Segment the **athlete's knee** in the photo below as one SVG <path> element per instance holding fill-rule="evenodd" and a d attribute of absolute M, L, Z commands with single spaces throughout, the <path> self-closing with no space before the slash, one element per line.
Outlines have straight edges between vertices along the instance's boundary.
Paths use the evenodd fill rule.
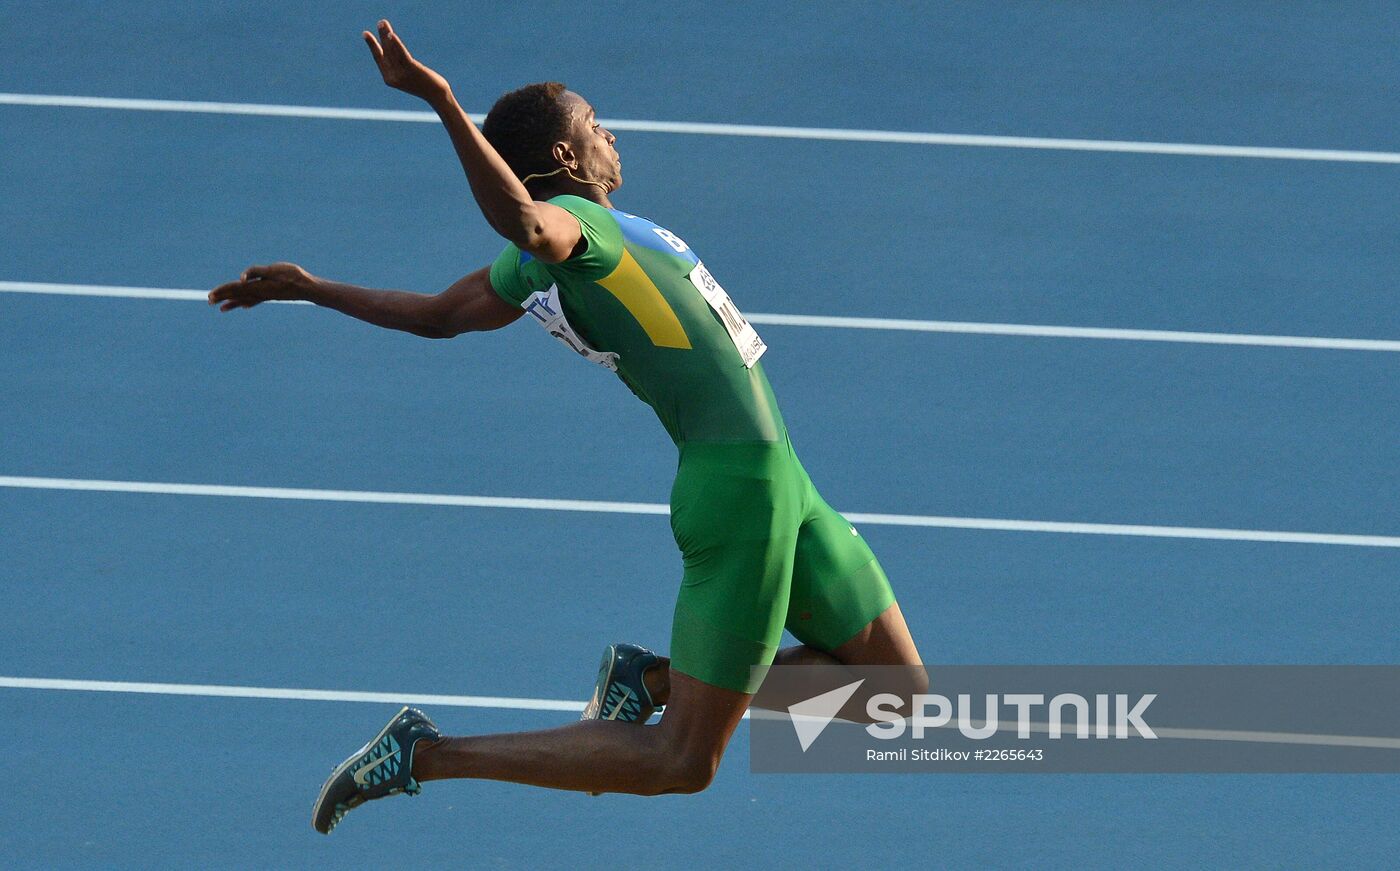
<path fill-rule="evenodd" d="M 667 758 L 664 763 L 654 768 L 645 785 L 635 791 L 641 795 L 653 796 L 667 794 L 692 794 L 700 792 L 707 788 L 713 780 L 718 767 L 718 759 L 701 757 L 673 756 Z"/>
<path fill-rule="evenodd" d="M 685 738 L 677 736 L 665 742 L 660 748 L 663 754 L 655 771 L 654 794 L 697 793 L 707 788 L 713 780 L 723 754 L 723 746 L 696 736 Z"/>
<path fill-rule="evenodd" d="M 708 684 L 674 668 L 671 672 L 671 699 L 662 720 L 654 727 L 657 743 L 652 761 L 656 764 L 657 791 L 667 793 L 697 793 L 707 788 L 713 780 L 730 738 L 750 700 L 750 696 L 738 691 Z"/>
<path fill-rule="evenodd" d="M 665 794 L 696 793 L 705 790 L 713 780 L 724 749 L 708 746 L 687 747 L 684 741 L 663 738 L 651 747 L 652 752 L 642 767 L 645 773 L 635 789 L 627 790 L 643 795 L 652 796 Z M 645 729 L 662 735 L 660 727 L 652 726 Z"/>
<path fill-rule="evenodd" d="M 720 761 L 720 755 L 713 753 L 691 753 L 679 755 L 673 758 L 668 775 L 669 786 L 664 792 L 671 793 L 692 794 L 704 791 L 714 780 Z"/>

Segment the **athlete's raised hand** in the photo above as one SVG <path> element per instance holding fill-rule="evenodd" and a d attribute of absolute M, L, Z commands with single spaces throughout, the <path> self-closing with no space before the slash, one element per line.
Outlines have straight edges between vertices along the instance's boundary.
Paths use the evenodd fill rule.
<path fill-rule="evenodd" d="M 238 308 L 249 308 L 263 302 L 273 300 L 296 300 L 305 299 L 316 283 L 316 278 L 297 265 L 289 263 L 275 263 L 267 266 L 254 266 L 244 271 L 239 280 L 221 285 L 210 292 L 208 296 L 209 305 L 219 305 L 221 311 L 229 311 Z"/>
<path fill-rule="evenodd" d="M 370 49 L 384 81 L 389 86 L 428 101 L 451 91 L 445 77 L 413 58 L 387 20 L 382 20 L 378 22 L 379 40 L 367 30 L 362 35 Z"/>

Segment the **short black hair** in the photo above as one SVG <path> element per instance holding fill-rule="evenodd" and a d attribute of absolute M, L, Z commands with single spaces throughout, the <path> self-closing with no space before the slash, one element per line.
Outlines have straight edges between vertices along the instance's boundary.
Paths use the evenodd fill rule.
<path fill-rule="evenodd" d="M 482 127 L 483 135 L 520 179 L 534 173 L 547 172 L 557 169 L 551 155 L 553 143 L 567 139 L 572 119 L 562 99 L 567 87 L 562 83 L 550 81 L 530 84 L 502 95 L 488 113 Z"/>

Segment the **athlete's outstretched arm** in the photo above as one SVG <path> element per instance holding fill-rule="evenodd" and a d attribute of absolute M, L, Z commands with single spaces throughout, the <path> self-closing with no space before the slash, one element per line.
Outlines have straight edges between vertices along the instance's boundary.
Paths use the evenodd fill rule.
<path fill-rule="evenodd" d="M 209 303 L 225 311 L 250 307 L 269 300 L 302 300 L 334 309 L 377 326 L 405 331 L 428 338 L 449 338 L 465 332 L 499 329 L 519 318 L 524 311 L 503 301 L 491 287 L 488 267 L 467 275 L 442 292 L 432 295 L 390 290 L 377 290 L 331 281 L 314 276 L 294 264 L 277 263 L 267 266 L 252 266 L 238 280 L 222 285 L 209 293 Z"/>
<path fill-rule="evenodd" d="M 378 22 L 379 40 L 367 30 L 363 34 L 386 84 L 424 100 L 435 110 L 448 132 L 479 207 L 493 229 L 505 238 L 542 261 L 556 263 L 568 259 L 581 240 L 581 229 L 576 218 L 560 207 L 533 200 L 523 185 L 458 104 L 449 84 L 443 76 L 413 58 L 387 20 Z"/>

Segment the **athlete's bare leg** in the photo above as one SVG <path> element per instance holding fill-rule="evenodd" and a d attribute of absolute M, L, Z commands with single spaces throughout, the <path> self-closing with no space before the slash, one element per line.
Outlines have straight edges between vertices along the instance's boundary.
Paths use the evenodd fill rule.
<path fill-rule="evenodd" d="M 646 795 L 701 791 L 711 782 L 729 740 L 749 704 L 783 712 L 791 704 L 833 688 L 830 675 L 786 699 L 760 690 L 757 697 L 717 687 L 670 669 L 666 659 L 644 675 L 653 699 L 667 706 L 663 718 L 653 727 L 603 720 L 579 721 L 552 730 L 442 739 L 420 744 L 415 750 L 412 776 L 421 781 L 454 778 L 482 778 L 585 792 L 619 792 Z M 927 691 L 927 680 L 916 648 L 897 604 L 891 606 L 851 639 L 828 652 L 804 645 L 782 649 L 774 660 L 776 665 L 896 666 L 880 686 L 871 686 L 871 678 L 841 713 L 841 718 L 865 722 L 864 700 L 875 692 L 893 692 L 902 696 Z"/>
<path fill-rule="evenodd" d="M 698 792 L 710 784 L 728 742 L 753 696 L 713 686 L 679 672 L 668 674 L 668 705 L 660 722 L 652 726 L 597 720 L 575 722 L 555 729 L 532 732 L 452 738 L 421 742 L 415 749 L 412 774 L 419 781 L 453 778 L 484 778 L 567 790 L 631 793 L 645 795 Z"/>
<path fill-rule="evenodd" d="M 928 680 L 921 658 L 897 603 L 893 604 L 853 637 L 830 651 L 825 651 L 806 645 L 783 648 L 775 657 L 773 665 L 884 666 L 879 672 L 861 674 L 867 680 L 838 715 L 841 719 L 870 723 L 864 707 L 869 697 L 878 693 L 892 693 L 904 697 L 928 691 Z M 855 680 L 855 674 L 842 680 L 842 673 L 829 668 L 814 676 L 812 682 L 799 687 L 787 686 L 788 693 L 778 693 L 769 684 L 761 687 L 751 703 L 753 707 L 784 712 L 793 704 Z M 668 660 L 663 658 L 658 665 L 648 670 L 644 677 L 647 688 L 657 705 L 666 704 L 669 685 Z"/>

